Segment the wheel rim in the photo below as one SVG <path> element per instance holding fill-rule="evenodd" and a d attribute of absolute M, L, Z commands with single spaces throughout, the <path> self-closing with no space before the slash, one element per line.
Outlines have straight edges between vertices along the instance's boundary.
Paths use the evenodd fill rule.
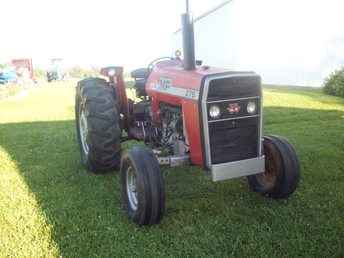
<path fill-rule="evenodd" d="M 276 184 L 279 169 L 278 166 L 279 158 L 278 160 L 279 155 L 277 151 L 269 148 L 265 148 L 265 172 L 261 174 L 257 174 L 257 179 L 261 185 L 263 185 L 266 190 L 272 190 Z"/>
<path fill-rule="evenodd" d="M 87 143 L 88 127 L 88 125 L 87 120 L 84 109 L 83 111 L 82 109 L 79 120 L 80 136 L 81 143 L 83 150 L 86 155 L 88 155 L 89 151 L 89 147 Z"/>
<path fill-rule="evenodd" d="M 126 186 L 129 203 L 132 210 L 137 210 L 138 200 L 137 195 L 137 191 L 136 176 L 132 167 L 130 165 L 127 170 L 126 177 Z"/>

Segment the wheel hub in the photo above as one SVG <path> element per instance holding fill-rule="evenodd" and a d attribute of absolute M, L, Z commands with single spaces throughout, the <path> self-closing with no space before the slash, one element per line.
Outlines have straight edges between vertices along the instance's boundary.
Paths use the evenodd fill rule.
<path fill-rule="evenodd" d="M 130 166 L 129 165 L 126 175 L 127 175 L 126 182 L 127 193 L 130 206 L 132 210 L 137 210 L 138 201 L 137 194 L 137 189 L 136 176 L 132 167 Z"/>
<path fill-rule="evenodd" d="M 278 162 L 278 158 L 279 154 L 274 150 L 270 148 L 265 148 L 265 159 L 266 157 L 265 164 L 265 172 L 257 175 L 257 180 L 268 190 L 272 190 L 276 184 L 277 179 L 278 175 L 278 170 L 277 166 Z"/>
<path fill-rule="evenodd" d="M 87 118 L 86 117 L 85 112 L 86 111 L 82 110 L 80 115 L 79 122 L 80 134 L 80 138 L 83 150 L 86 155 L 89 153 L 89 147 L 87 142 L 88 128 Z"/>

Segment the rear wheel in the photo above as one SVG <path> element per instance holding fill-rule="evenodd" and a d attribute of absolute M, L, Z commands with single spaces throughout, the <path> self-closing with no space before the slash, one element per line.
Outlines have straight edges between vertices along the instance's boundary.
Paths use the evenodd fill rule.
<path fill-rule="evenodd" d="M 248 176 L 248 182 L 250 187 L 253 191 L 258 192 L 266 196 L 277 199 L 282 199 L 287 198 L 296 190 L 300 177 L 300 169 L 298 157 L 292 145 L 285 138 L 277 136 L 265 136 L 263 145 L 265 158 L 265 173 Z"/>
<path fill-rule="evenodd" d="M 163 216 L 165 208 L 165 194 L 163 177 L 157 160 L 152 151 L 144 147 L 134 147 L 127 152 L 122 158 L 121 167 L 122 200 L 123 202 L 124 208 L 130 220 L 139 225 L 150 225 L 159 223 Z"/>
<path fill-rule="evenodd" d="M 115 93 L 114 89 L 109 87 L 105 80 L 97 78 L 91 78 L 80 81 L 77 88 L 75 105 L 76 121 L 77 136 L 80 147 L 81 156 L 83 164 L 91 171 L 97 173 L 105 172 L 113 169 L 119 166 L 120 162 L 120 143 L 121 133 Z"/>

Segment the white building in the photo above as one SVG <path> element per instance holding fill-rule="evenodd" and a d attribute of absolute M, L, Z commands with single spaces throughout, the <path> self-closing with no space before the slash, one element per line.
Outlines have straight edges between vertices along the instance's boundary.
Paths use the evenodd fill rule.
<path fill-rule="evenodd" d="M 217 7 L 195 19 L 196 58 L 202 60 L 208 65 L 225 67 L 236 70 L 253 70 L 261 75 L 264 83 L 288 85 L 320 86 L 324 78 L 332 71 L 344 65 L 344 16 L 341 12 L 344 8 L 343 0 L 314 1 L 308 0 L 234 0 L 225 1 Z M 174 50 L 183 48 L 180 30 L 173 34 Z"/>

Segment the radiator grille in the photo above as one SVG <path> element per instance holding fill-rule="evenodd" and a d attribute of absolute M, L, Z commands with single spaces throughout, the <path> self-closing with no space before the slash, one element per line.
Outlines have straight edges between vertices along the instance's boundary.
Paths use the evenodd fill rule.
<path fill-rule="evenodd" d="M 223 121 L 209 124 L 209 130 L 210 144 L 211 156 L 212 164 L 216 164 L 240 160 L 246 159 L 253 158 L 258 156 L 258 130 L 259 120 L 258 116 L 253 118 L 239 119 Z"/>
<path fill-rule="evenodd" d="M 253 96 L 260 96 L 260 77 L 249 76 L 241 75 L 243 76 L 215 79 L 210 82 L 208 96 L 208 100 L 217 100 L 235 98 L 243 98 Z"/>

